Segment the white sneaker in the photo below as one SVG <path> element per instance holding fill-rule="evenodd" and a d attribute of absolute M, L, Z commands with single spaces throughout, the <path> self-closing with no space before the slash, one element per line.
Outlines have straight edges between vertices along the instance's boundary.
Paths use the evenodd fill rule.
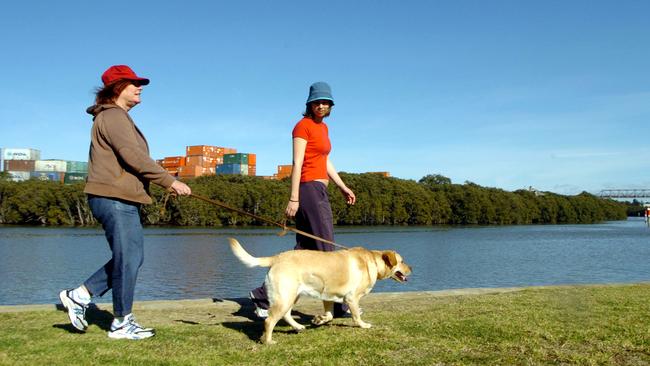
<path fill-rule="evenodd" d="M 256 316 L 262 319 L 264 319 L 268 317 L 268 309 L 264 308 L 261 307 L 262 301 L 254 296 L 254 295 L 253 291 L 249 292 L 249 297 L 252 301 L 254 306 L 255 307 L 254 312 Z M 267 303 L 268 305 L 268 301 L 263 301 Z"/>
<path fill-rule="evenodd" d="M 115 319 L 111 325 L 111 329 L 108 334 L 109 338 L 120 339 L 125 339 L 136 340 L 143 339 L 151 337 L 155 335 L 155 330 L 152 328 L 145 328 L 138 324 L 135 320 L 133 314 L 130 314 L 125 317 L 121 323 Z"/>
<path fill-rule="evenodd" d="M 88 327 L 88 324 L 85 318 L 85 313 L 89 303 L 90 303 L 90 298 L 86 299 L 81 298 L 75 289 L 68 290 L 64 290 L 60 292 L 59 297 L 63 306 L 67 309 L 69 318 L 72 325 L 79 331 L 85 332 Z"/>
<path fill-rule="evenodd" d="M 262 319 L 264 319 L 268 317 L 268 309 L 265 309 L 255 306 L 255 308 L 254 312 L 256 316 Z"/>

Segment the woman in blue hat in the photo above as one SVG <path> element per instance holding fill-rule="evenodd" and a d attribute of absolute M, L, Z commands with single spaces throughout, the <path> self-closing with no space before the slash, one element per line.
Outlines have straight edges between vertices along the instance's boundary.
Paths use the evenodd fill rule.
<path fill-rule="evenodd" d="M 327 188 L 330 180 L 338 187 L 348 204 L 352 205 L 356 202 L 356 198 L 352 190 L 348 188 L 338 174 L 329 157 L 331 146 L 328 134 L 328 127 L 323 120 L 330 115 L 334 103 L 330 86 L 324 82 L 317 82 L 311 85 L 303 117 L 295 126 L 292 133 L 293 141 L 293 165 L 291 177 L 291 193 L 285 212 L 288 217 L 295 217 L 297 229 L 333 242 L 333 218 Z M 330 244 L 297 234 L 295 249 L 302 249 L 326 251 L 333 251 L 334 247 Z M 267 316 L 268 302 L 264 286 L 251 291 L 250 295 L 256 307 L 255 313 L 262 318 Z M 348 311 L 344 305 L 336 303 L 334 307 L 334 317 L 344 316 Z"/>

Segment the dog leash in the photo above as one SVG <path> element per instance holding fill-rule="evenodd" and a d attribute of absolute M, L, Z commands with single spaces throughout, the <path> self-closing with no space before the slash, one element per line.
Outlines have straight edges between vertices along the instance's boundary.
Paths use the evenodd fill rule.
<path fill-rule="evenodd" d="M 282 232 L 277 235 L 282 236 L 286 235 L 287 231 L 291 231 L 298 234 L 344 249 L 350 249 L 347 247 L 303 231 L 286 225 L 286 219 L 281 223 L 272 220 L 228 205 L 222 202 L 192 193 L 190 197 L 224 208 L 236 212 L 240 214 L 249 216 L 257 220 L 282 228 Z M 164 202 L 165 206 L 169 196 L 169 192 Z"/>

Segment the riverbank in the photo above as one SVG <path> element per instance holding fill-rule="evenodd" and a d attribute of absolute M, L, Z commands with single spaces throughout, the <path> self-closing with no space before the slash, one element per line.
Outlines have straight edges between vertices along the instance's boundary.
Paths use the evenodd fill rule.
<path fill-rule="evenodd" d="M 453 364 L 650 364 L 650 310 L 650 284 L 483 289 L 395 293 L 372 293 L 362 300 L 365 320 L 373 324 L 371 329 L 353 328 L 351 319 L 337 319 L 327 326 L 309 327 L 298 335 L 281 321 L 273 335 L 278 345 L 264 346 L 258 342 L 263 324 L 252 317 L 250 306 L 245 299 L 220 300 L 216 299 L 138 302 L 134 309 L 140 323 L 157 328 L 158 335 L 152 339 L 136 342 L 109 340 L 105 334 L 111 320 L 109 304 L 102 304 L 88 312 L 90 327 L 86 334 L 77 334 L 68 324 L 66 314 L 50 305 L 0 307 L 0 364 L 70 364 L 72 358 L 76 364 L 263 364 L 410 365 Z M 320 307 L 317 301 L 301 299 L 293 315 L 305 325 Z"/>

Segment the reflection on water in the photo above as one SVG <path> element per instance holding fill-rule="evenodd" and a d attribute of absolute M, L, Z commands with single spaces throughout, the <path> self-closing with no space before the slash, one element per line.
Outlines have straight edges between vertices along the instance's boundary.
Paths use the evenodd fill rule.
<path fill-rule="evenodd" d="M 336 229 L 336 241 L 346 246 L 362 246 L 372 249 L 393 249 L 399 251 L 414 270 L 409 282 L 401 284 L 388 280 L 378 282 L 374 291 L 410 291 L 481 287 L 497 287 L 586 283 L 611 283 L 649 281 L 650 231 L 640 219 L 592 225 L 570 225 L 483 227 L 347 227 Z M 227 237 L 236 237 L 250 253 L 256 256 L 265 256 L 293 249 L 294 235 L 278 236 L 276 229 L 208 229 L 150 228 L 145 230 L 145 261 L 138 281 L 136 300 L 196 298 L 222 298 L 245 297 L 249 290 L 262 284 L 266 269 L 245 267 L 235 259 L 229 249 Z M 77 286 L 109 258 L 110 253 L 101 229 L 9 227 L 0 226 L 0 279 L 0 304 L 56 303 L 58 291 L 64 288 Z M 110 295 L 99 301 L 110 302 Z"/>

